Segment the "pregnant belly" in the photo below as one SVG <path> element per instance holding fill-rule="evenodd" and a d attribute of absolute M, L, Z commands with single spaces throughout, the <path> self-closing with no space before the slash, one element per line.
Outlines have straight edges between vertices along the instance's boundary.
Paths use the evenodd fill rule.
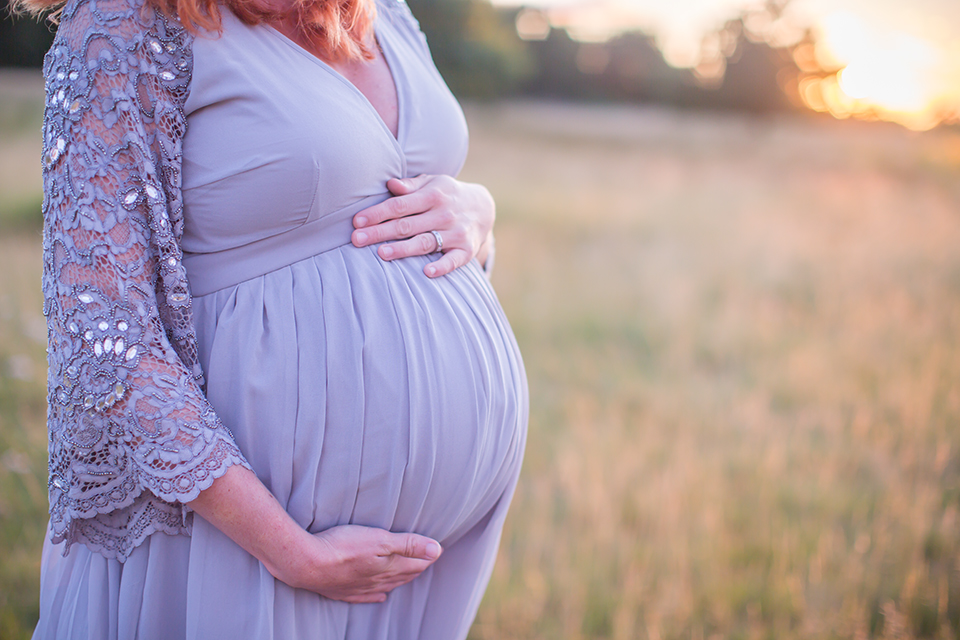
<path fill-rule="evenodd" d="M 449 542 L 487 513 L 518 473 L 526 419 L 526 387 L 522 365 L 511 333 L 494 294 L 474 264 L 434 281 L 421 274 L 425 257 L 385 264 L 372 249 L 348 246 L 325 253 L 195 300 L 196 322 L 209 399 L 257 473 L 296 520 L 313 531 L 348 522 L 421 533 Z"/>

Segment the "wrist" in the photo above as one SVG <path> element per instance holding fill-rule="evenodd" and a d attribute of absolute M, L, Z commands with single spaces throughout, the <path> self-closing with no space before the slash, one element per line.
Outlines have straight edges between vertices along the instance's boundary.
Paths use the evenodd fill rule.
<path fill-rule="evenodd" d="M 322 550 L 317 549 L 318 539 L 290 519 L 290 526 L 278 531 L 260 551 L 254 554 L 275 578 L 294 588 L 305 588 L 311 576 L 315 576 L 322 571 Z"/>
<path fill-rule="evenodd" d="M 485 275 L 489 277 L 492 272 L 495 260 L 495 241 L 492 229 L 481 245 L 476 257 L 482 268 Z"/>
<path fill-rule="evenodd" d="M 248 468 L 233 466 L 188 505 L 195 513 L 215 526 L 263 564 L 274 577 L 294 586 L 308 576 L 323 555 L 312 546 L 312 536 L 287 513 L 276 499 Z"/>

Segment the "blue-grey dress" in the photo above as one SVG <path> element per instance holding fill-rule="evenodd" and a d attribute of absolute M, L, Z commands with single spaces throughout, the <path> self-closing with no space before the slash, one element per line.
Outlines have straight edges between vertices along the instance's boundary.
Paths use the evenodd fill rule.
<path fill-rule="evenodd" d="M 386 180 L 425 173 L 457 175 L 468 144 L 462 113 L 434 67 L 422 37 L 406 6 L 385 0 L 376 20 L 376 35 L 394 77 L 399 103 L 399 135 L 395 138 L 366 98 L 337 72 L 269 26 L 247 27 L 226 11 L 222 36 L 196 38 L 183 153 L 184 249 L 207 397 L 257 474 L 296 521 L 314 533 L 345 522 L 432 536 L 444 546 L 442 558 L 413 582 L 393 591 L 384 604 L 348 605 L 276 581 L 263 565 L 202 519 L 195 518 L 191 537 L 153 534 L 122 563 L 75 544 L 65 558 L 48 541 L 43 563 L 42 617 L 35 638 L 106 638 L 397 639 L 452 640 L 466 637 L 492 570 L 506 511 L 518 477 L 525 438 L 527 401 L 524 371 L 511 330 L 485 275 L 475 261 L 442 278 L 428 279 L 421 270 L 432 256 L 384 262 L 373 247 L 357 248 L 350 244 L 353 214 L 388 197 Z"/>

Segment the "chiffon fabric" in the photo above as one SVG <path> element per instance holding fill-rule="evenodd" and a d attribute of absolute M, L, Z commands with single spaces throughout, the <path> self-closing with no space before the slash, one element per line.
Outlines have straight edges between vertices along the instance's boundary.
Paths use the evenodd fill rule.
<path fill-rule="evenodd" d="M 205 520 L 194 516 L 191 535 L 151 534 L 124 558 L 108 557 L 84 545 L 45 544 L 42 572 L 41 617 L 34 638 L 158 639 L 393 639 L 454 640 L 466 637 L 491 573 L 506 512 L 517 481 L 525 440 L 528 397 L 523 367 L 512 333 L 486 276 L 475 261 L 442 278 L 428 279 L 422 269 L 436 255 L 384 262 L 373 247 L 357 248 L 350 244 L 353 214 L 388 197 L 386 180 L 423 174 L 457 174 L 466 154 L 466 130 L 460 109 L 436 72 L 416 23 L 404 3 L 382 0 L 375 31 L 398 91 L 399 133 L 395 139 L 366 98 L 334 70 L 268 26 L 246 26 L 225 11 L 223 34 L 196 37 L 183 150 L 183 261 L 190 283 L 199 358 L 206 380 L 205 395 L 254 471 L 296 521 L 313 533 L 347 522 L 427 535 L 441 541 L 444 555 L 416 580 L 392 592 L 384 604 L 351 605 L 287 586 Z"/>

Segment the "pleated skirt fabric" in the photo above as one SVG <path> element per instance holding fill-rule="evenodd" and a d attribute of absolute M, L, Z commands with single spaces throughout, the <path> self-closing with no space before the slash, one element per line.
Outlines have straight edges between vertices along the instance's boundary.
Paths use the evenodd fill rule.
<path fill-rule="evenodd" d="M 195 516 L 191 537 L 154 534 L 122 564 L 75 544 L 67 555 L 48 541 L 43 553 L 42 618 L 34 638 L 178 640 L 250 639 L 267 640 L 458 640 L 466 637 L 492 571 L 506 512 L 519 474 L 526 433 L 527 391 L 523 366 L 511 330 L 487 280 L 475 262 L 436 280 L 422 274 L 427 256 L 385 263 L 371 247 L 360 249 L 347 245 L 193 300 L 208 397 L 258 475 L 296 521 L 313 533 L 346 522 L 432 536 L 445 547 L 442 557 L 418 579 L 392 592 L 384 604 L 351 605 L 292 588 L 274 579 L 261 564 L 207 522 Z"/>

